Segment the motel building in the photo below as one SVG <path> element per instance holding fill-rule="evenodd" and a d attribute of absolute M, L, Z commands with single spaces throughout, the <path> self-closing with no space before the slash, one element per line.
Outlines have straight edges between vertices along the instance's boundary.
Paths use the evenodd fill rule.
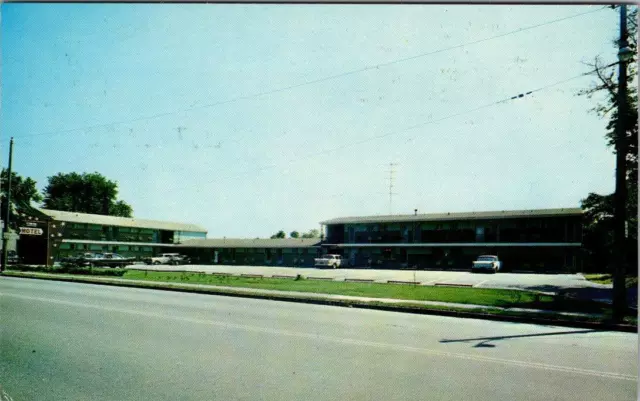
<path fill-rule="evenodd" d="M 195 224 L 140 219 L 50 210 L 27 207 L 20 210 L 18 222 L 19 228 L 16 249 L 26 264 L 41 264 L 52 265 L 63 258 L 87 252 L 98 253 L 111 252 L 140 260 L 163 253 L 179 253 L 189 256 L 194 264 L 301 266 L 313 266 L 315 257 L 328 253 L 342 254 L 352 267 L 394 269 L 410 268 L 425 269 L 469 269 L 474 258 L 483 254 L 498 255 L 505 269 L 562 272 L 574 272 L 582 270 L 582 209 L 575 208 L 485 212 L 368 216 L 337 218 L 322 222 L 322 239 L 257 239 L 207 238 L 207 230 Z"/>
<path fill-rule="evenodd" d="M 329 252 L 342 254 L 355 266 L 368 266 L 384 268 L 421 268 L 448 269 L 469 268 L 478 255 L 497 255 L 506 270 L 555 271 L 575 272 L 582 270 L 582 210 L 578 208 L 552 209 L 481 212 L 426 214 L 355 217 L 336 218 L 322 222 L 327 237 L 322 246 Z"/>

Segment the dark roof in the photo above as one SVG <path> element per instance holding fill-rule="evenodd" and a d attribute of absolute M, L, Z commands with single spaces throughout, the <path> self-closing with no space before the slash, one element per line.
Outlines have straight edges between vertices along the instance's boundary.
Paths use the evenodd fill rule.
<path fill-rule="evenodd" d="M 219 238 L 215 239 L 193 239 L 185 240 L 176 247 L 218 248 L 303 248 L 320 246 L 320 239 L 316 238 L 306 239 L 295 239 L 291 238 L 283 239 L 246 239 Z"/>
<path fill-rule="evenodd" d="M 77 223 L 86 223 L 90 224 L 140 228 L 155 229 L 171 231 L 185 231 L 206 233 L 207 231 L 203 227 L 193 224 L 151 220 L 92 214 L 63 211 L 44 209 L 38 209 L 43 213 L 58 221 Z"/>
<path fill-rule="evenodd" d="M 522 210 L 500 211 L 470 212 L 439 213 L 427 214 L 362 216 L 335 218 L 321 222 L 321 224 L 328 225 L 332 224 L 375 223 L 389 223 L 413 221 L 443 221 L 466 220 L 493 219 L 519 218 L 534 217 L 565 216 L 575 216 L 582 215 L 582 209 L 578 208 L 561 208 L 557 209 L 544 209 Z"/>

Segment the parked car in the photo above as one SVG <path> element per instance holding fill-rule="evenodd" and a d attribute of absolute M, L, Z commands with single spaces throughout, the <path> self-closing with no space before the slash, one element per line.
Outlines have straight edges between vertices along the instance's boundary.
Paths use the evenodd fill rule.
<path fill-rule="evenodd" d="M 188 256 L 184 255 L 176 255 L 178 256 L 173 256 L 168 263 L 168 264 L 173 265 L 183 265 L 190 264 L 191 260 Z"/>
<path fill-rule="evenodd" d="M 114 267 L 124 267 L 134 263 L 136 259 L 131 257 L 127 257 L 114 253 L 104 253 L 102 259 L 96 261 L 95 266 Z"/>
<path fill-rule="evenodd" d="M 71 256 L 61 259 L 61 265 L 65 266 L 88 266 L 91 259 L 95 258 L 95 253 L 81 253 L 74 256 Z"/>
<path fill-rule="evenodd" d="M 319 258 L 315 258 L 315 267 L 330 267 L 335 269 L 341 267 L 347 263 L 345 259 L 341 255 L 335 254 L 328 254 Z"/>
<path fill-rule="evenodd" d="M 481 255 L 473 262 L 471 270 L 472 272 L 481 271 L 488 271 L 496 273 L 502 269 L 502 263 L 497 256 L 493 255 Z"/>
<path fill-rule="evenodd" d="M 163 253 L 161 255 L 144 259 L 144 263 L 151 265 L 159 265 L 163 264 L 174 265 L 186 264 L 190 263 L 190 259 L 186 256 L 182 255 L 178 253 Z"/>

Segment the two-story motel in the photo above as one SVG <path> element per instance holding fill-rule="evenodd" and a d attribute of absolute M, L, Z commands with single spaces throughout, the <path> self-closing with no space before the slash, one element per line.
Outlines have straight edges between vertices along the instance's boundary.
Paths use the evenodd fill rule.
<path fill-rule="evenodd" d="M 425 268 L 468 268 L 476 256 L 483 254 L 498 255 L 507 269 L 512 268 L 536 270 L 563 270 L 574 271 L 581 267 L 582 223 L 582 210 L 577 208 L 455 213 L 374 216 L 338 218 L 322 222 L 326 229 L 326 239 L 322 246 L 331 252 L 340 252 L 355 265 L 370 265 L 388 268 L 410 267 Z"/>
<path fill-rule="evenodd" d="M 28 264 L 51 264 L 65 257 L 85 252 L 112 252 L 139 259 L 165 252 L 178 252 L 190 256 L 195 263 L 206 264 L 276 265 L 283 266 L 312 266 L 314 258 L 324 253 L 339 253 L 345 256 L 353 267 L 454 269 L 469 267 L 472 260 L 481 254 L 494 254 L 500 257 L 506 268 L 539 271 L 575 271 L 581 269 L 582 210 L 577 208 L 483 212 L 372 216 L 336 218 L 322 222 L 323 232 L 321 239 L 248 239 L 206 238 L 207 230 L 195 224 L 118 217 L 30 208 L 21 214 L 18 252 Z"/>

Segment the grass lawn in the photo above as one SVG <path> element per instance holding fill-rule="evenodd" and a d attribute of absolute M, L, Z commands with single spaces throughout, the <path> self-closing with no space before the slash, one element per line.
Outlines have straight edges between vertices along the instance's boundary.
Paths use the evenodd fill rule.
<path fill-rule="evenodd" d="M 595 283 L 604 284 L 612 284 L 613 280 L 613 276 L 610 274 L 585 274 L 584 276 L 587 280 Z M 625 278 L 626 284 L 626 288 L 630 288 L 638 285 L 638 276 L 629 276 Z"/>
<path fill-rule="evenodd" d="M 580 311 L 594 313 L 601 313 L 605 311 L 600 304 L 567 300 L 552 296 L 517 290 L 472 288 L 401 285 L 397 284 L 367 283 L 309 280 L 305 279 L 259 278 L 215 275 L 198 273 L 164 272 L 129 270 L 123 275 L 125 279 L 225 286 L 328 294 L 424 301 L 433 301 L 483 305 L 491 307 L 514 307 L 559 310 Z"/>

